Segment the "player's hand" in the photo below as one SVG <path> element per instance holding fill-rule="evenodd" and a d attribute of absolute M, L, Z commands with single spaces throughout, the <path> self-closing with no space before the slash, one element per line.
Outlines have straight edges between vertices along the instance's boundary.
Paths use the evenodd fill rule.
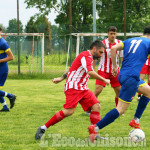
<path fill-rule="evenodd" d="M 56 84 L 62 81 L 64 79 L 61 77 L 57 77 L 59 78 L 55 78 L 51 81 Z"/>
<path fill-rule="evenodd" d="M 109 79 L 105 79 L 104 81 L 106 85 L 109 85 L 110 84 L 110 80 Z"/>
<path fill-rule="evenodd" d="M 117 76 L 118 72 L 118 68 L 117 67 L 113 67 L 112 70 L 112 74 L 115 78 Z"/>

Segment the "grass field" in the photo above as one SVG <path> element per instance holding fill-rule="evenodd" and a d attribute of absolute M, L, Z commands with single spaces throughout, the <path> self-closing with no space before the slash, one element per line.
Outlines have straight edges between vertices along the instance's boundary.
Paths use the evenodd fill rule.
<path fill-rule="evenodd" d="M 64 81 L 58 85 L 53 84 L 50 80 L 12 80 L 8 79 L 5 85 L 4 90 L 11 93 L 15 93 L 17 96 L 16 104 L 14 108 L 9 112 L 5 113 L 1 113 L 0 134 L 0 150 L 57 150 L 55 149 L 64 150 L 72 149 L 79 150 L 77 149 L 90 150 L 90 149 L 95 150 L 103 149 L 101 150 L 120 149 L 139 149 L 137 150 L 146 149 L 150 149 L 150 131 L 149 127 L 150 123 L 149 116 L 150 118 L 150 106 L 148 106 L 141 120 L 141 126 L 146 135 L 146 141 L 143 148 L 142 145 L 126 144 L 127 145 L 117 144 L 107 144 L 107 141 L 103 141 L 103 143 L 95 145 L 88 143 L 86 139 L 88 136 L 88 131 L 87 129 L 90 123 L 89 116 L 85 115 L 80 105 L 76 109 L 76 111 L 74 115 L 67 118 L 62 121 L 54 126 L 50 127 L 47 131 L 43 140 L 39 141 L 35 141 L 34 137 L 37 127 L 42 125 L 55 113 L 61 109 L 65 101 L 65 96 L 63 92 L 64 85 Z M 101 130 L 100 133 L 103 136 L 107 136 L 121 141 L 125 137 L 127 137 L 129 132 L 132 129 L 128 125 L 129 122 L 133 117 L 137 104 L 136 98 L 134 98 L 133 102 L 130 106 L 127 112 L 113 123 L 107 127 Z M 114 98 L 115 95 L 113 90 L 110 86 L 105 88 L 99 98 L 102 107 L 101 112 L 102 117 L 110 110 L 115 107 Z M 94 92 L 95 84 L 95 80 L 91 79 L 89 82 L 89 88 Z M 61 136 L 61 139 L 55 141 L 56 136 Z M 7 104 L 10 105 L 8 100 L 6 97 Z"/>

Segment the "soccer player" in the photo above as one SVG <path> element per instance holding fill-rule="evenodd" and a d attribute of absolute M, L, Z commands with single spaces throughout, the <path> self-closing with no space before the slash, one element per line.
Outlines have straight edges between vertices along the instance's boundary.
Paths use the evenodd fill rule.
<path fill-rule="evenodd" d="M 0 88 L 2 88 L 7 78 L 8 72 L 8 63 L 6 62 L 13 60 L 14 58 L 12 53 L 10 49 L 8 44 L 5 39 L 2 39 L 4 38 L 0 36 L 0 84 Z M 1 89 L 0 91 L 0 103 L 1 103 L 3 107 L 0 111 L 0 112 L 4 112 L 9 111 L 9 109 L 4 98 L 5 96 L 9 98 L 8 99 L 10 100 L 10 108 L 14 108 L 13 107 L 15 103 L 16 95 L 11 94 L 3 91 Z M 2 29 L 0 26 L 0 34 L 1 36 L 2 30 Z"/>
<path fill-rule="evenodd" d="M 118 80 L 119 68 L 119 57 L 120 55 L 122 61 L 123 57 L 123 51 L 118 51 L 117 53 L 117 57 L 116 61 L 117 63 L 118 73 L 116 77 L 115 78 L 112 74 L 112 62 L 110 52 L 110 50 L 112 46 L 117 44 L 120 43 L 120 40 L 116 39 L 117 33 L 117 28 L 114 26 L 110 26 L 108 29 L 108 38 L 103 40 L 104 45 L 105 43 L 106 48 L 100 60 L 98 68 L 98 74 L 103 77 L 107 79 L 110 79 L 110 82 L 111 86 L 114 90 L 116 95 L 115 96 L 115 102 L 117 107 L 118 102 L 118 98 L 120 90 L 120 86 L 121 87 Z M 102 91 L 106 84 L 102 81 L 98 80 L 96 80 L 95 90 L 94 93 L 97 98 Z M 94 66 L 96 63 L 97 62 L 94 62 Z"/>
<path fill-rule="evenodd" d="M 113 109 L 104 116 L 104 118 L 94 125 L 90 125 L 89 128 L 90 138 L 93 143 L 95 139 L 95 132 L 103 128 L 111 123 L 127 110 L 127 109 L 132 101 L 132 99 L 135 95 L 137 91 L 143 94 L 138 105 L 136 113 L 137 113 L 139 117 L 143 112 L 147 102 L 149 101 L 150 97 L 150 88 L 144 81 L 140 79 L 140 72 L 143 66 L 147 59 L 148 55 L 149 53 L 150 55 L 150 26 L 146 26 L 143 33 L 144 37 L 136 37 L 128 39 L 123 42 L 121 42 L 111 48 L 111 55 L 113 66 L 112 73 L 115 77 L 118 73 L 118 68 L 116 62 L 116 51 L 119 50 L 124 49 L 124 56 L 121 68 L 119 75 L 119 82 L 121 85 L 121 87 L 119 95 L 119 101 L 117 107 Z"/>
<path fill-rule="evenodd" d="M 68 75 L 65 74 L 64 76 L 58 78 L 54 78 L 52 82 L 57 83 L 61 81 L 67 76 L 65 87 L 66 103 L 63 105 L 64 109 L 58 112 L 44 125 L 38 128 L 35 137 L 36 140 L 41 138 L 45 131 L 51 126 L 52 126 L 66 117 L 67 117 L 73 114 L 78 103 L 80 103 L 85 112 L 86 111 L 91 110 L 90 118 L 91 124 L 93 124 L 97 123 L 100 119 L 100 107 L 99 102 L 93 93 L 88 89 L 87 84 L 90 76 L 93 78 L 98 79 L 103 81 L 108 85 L 110 82 L 110 80 L 104 78 L 98 75 L 93 69 L 93 59 L 97 59 L 101 57 L 104 51 L 105 47 L 105 46 L 101 41 L 95 40 L 91 45 L 89 50 L 82 52 L 76 57 L 71 66 L 69 70 Z"/>
<path fill-rule="evenodd" d="M 140 73 L 140 77 L 143 81 L 144 80 L 146 75 L 148 76 L 148 84 L 150 87 L 150 57 L 149 57 L 146 62 L 143 66 L 141 71 Z M 141 93 L 138 93 L 137 101 L 139 101 L 141 97 Z"/>

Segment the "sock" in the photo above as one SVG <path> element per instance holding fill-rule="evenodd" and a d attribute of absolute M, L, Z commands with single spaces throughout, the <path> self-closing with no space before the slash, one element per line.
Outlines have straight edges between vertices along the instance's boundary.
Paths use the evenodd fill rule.
<path fill-rule="evenodd" d="M 65 116 L 62 110 L 58 112 L 44 125 L 48 128 L 53 125 L 65 118 Z"/>
<path fill-rule="evenodd" d="M 139 119 L 140 119 L 149 101 L 149 98 L 148 98 L 143 95 L 140 99 L 137 107 L 136 112 L 134 116 L 135 117 Z"/>
<path fill-rule="evenodd" d="M 6 93 L 5 96 L 9 98 L 12 98 L 12 94 L 4 92 Z"/>
<path fill-rule="evenodd" d="M 150 86 L 150 83 L 147 84 Z"/>
<path fill-rule="evenodd" d="M 42 127 L 41 125 L 41 129 L 44 129 L 46 132 L 47 128 L 44 124 Z"/>
<path fill-rule="evenodd" d="M 0 91 L 0 97 L 4 97 L 5 96 L 5 92 L 1 90 Z"/>
<path fill-rule="evenodd" d="M 117 107 L 118 104 L 118 97 L 115 97 L 115 101 Z"/>
<path fill-rule="evenodd" d="M 138 93 L 138 96 L 141 96 L 141 93 Z"/>
<path fill-rule="evenodd" d="M 135 123 L 139 124 L 139 118 L 135 117 L 134 116 Z"/>
<path fill-rule="evenodd" d="M 90 116 L 90 118 L 91 124 L 95 124 L 100 121 L 101 117 L 100 116 L 100 112 L 91 111 Z"/>
<path fill-rule="evenodd" d="M 96 124 L 99 128 L 100 129 L 101 129 L 113 122 L 113 121 L 119 117 L 119 113 L 117 109 L 115 108 L 113 109 L 105 115 L 103 119 Z"/>
<path fill-rule="evenodd" d="M 2 105 L 4 109 L 8 109 L 8 107 L 4 98 L 5 97 L 0 97 L 0 102 Z"/>

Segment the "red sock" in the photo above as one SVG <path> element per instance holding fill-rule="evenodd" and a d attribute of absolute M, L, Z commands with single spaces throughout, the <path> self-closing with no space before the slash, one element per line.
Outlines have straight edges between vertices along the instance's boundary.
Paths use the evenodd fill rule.
<path fill-rule="evenodd" d="M 45 126 L 48 128 L 53 125 L 65 118 L 65 116 L 62 110 L 58 112 L 46 123 L 45 122 Z"/>
<path fill-rule="evenodd" d="M 138 96 L 141 96 L 141 93 L 138 93 Z"/>
<path fill-rule="evenodd" d="M 118 104 L 118 97 L 115 97 L 115 101 L 117 107 Z"/>
<path fill-rule="evenodd" d="M 100 113 L 100 112 L 91 111 L 90 116 L 90 118 L 91 124 L 95 124 L 100 121 L 101 118 Z"/>
<path fill-rule="evenodd" d="M 150 83 L 147 84 L 150 86 Z"/>

